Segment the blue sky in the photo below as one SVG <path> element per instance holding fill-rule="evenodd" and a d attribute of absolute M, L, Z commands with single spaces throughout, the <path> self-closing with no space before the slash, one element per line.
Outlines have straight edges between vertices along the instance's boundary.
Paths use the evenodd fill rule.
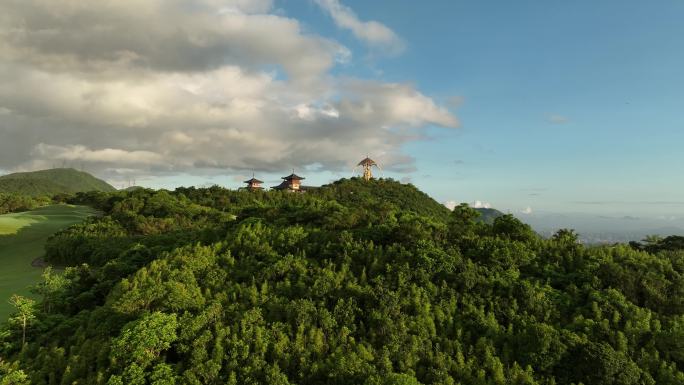
<path fill-rule="evenodd" d="M 0 34 L 8 37 L 0 50 L 0 170 L 11 171 L 33 170 L 61 163 L 84 168 L 120 187 L 132 180 L 149 187 L 216 184 L 236 188 L 253 173 L 273 186 L 294 168 L 313 186 L 351 175 L 351 166 L 367 154 L 386 166 L 385 176 L 412 183 L 441 202 L 479 202 L 516 214 L 573 213 L 684 219 L 684 184 L 682 176 L 684 132 L 684 3 L 680 0 L 646 1 L 531 1 L 191 0 L 186 2 L 134 0 L 113 3 L 85 2 L 66 7 L 63 0 L 48 2 L 0 3 Z"/>
<path fill-rule="evenodd" d="M 338 29 L 314 4 L 304 1 L 281 1 L 282 10 L 306 22 L 314 30 L 331 35 L 363 54 L 342 70 L 363 76 L 414 83 L 422 92 L 446 103 L 462 97 L 462 105 L 451 107 L 462 124 L 458 130 L 430 128 L 428 139 L 407 144 L 403 150 L 415 158 L 417 171 L 410 174 L 412 182 L 441 200 L 471 201 L 480 200 L 510 211 L 526 209 L 568 212 L 577 211 L 634 212 L 638 215 L 684 213 L 684 185 L 682 178 L 684 131 L 684 1 L 645 2 L 641 1 L 515 1 L 411 1 L 373 2 L 348 0 L 344 2 L 362 18 L 378 20 L 394 30 L 406 43 L 406 50 L 400 55 L 388 57 L 369 51 L 348 32 Z"/>

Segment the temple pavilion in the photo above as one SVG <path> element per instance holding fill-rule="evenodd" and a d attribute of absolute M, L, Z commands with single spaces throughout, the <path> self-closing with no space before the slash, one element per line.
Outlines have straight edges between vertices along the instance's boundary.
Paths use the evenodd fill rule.
<path fill-rule="evenodd" d="M 283 181 L 280 185 L 272 187 L 272 189 L 279 190 L 294 192 L 302 192 L 309 188 L 301 185 L 301 181 L 306 179 L 295 174 L 294 169 L 292 174 L 285 177 L 282 177 Z"/>
<path fill-rule="evenodd" d="M 251 191 L 261 190 L 263 189 L 262 185 L 263 181 L 257 179 L 253 176 L 254 177 L 244 182 L 242 182 L 247 184 L 246 188 L 245 186 L 244 188 Z"/>

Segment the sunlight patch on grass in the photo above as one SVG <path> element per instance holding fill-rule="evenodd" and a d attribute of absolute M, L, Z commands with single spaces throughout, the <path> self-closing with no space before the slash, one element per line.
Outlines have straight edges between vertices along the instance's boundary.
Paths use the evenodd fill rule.
<path fill-rule="evenodd" d="M 80 223 L 88 217 L 96 214 L 96 211 L 88 207 L 64 205 L 52 205 L 26 212 L 0 215 L 0 321 L 5 321 L 11 309 L 7 301 L 12 294 L 31 295 L 27 287 L 37 283 L 43 270 L 32 266 L 32 261 L 43 256 L 45 243 L 52 234 L 74 224 Z"/>
<path fill-rule="evenodd" d="M 29 215 L 23 215 L 26 213 L 20 213 L 18 214 L 9 214 L 0 216 L 0 235 L 9 235 L 18 233 L 20 229 L 30 225 L 37 222 L 47 220 L 47 218 L 43 216 Z"/>

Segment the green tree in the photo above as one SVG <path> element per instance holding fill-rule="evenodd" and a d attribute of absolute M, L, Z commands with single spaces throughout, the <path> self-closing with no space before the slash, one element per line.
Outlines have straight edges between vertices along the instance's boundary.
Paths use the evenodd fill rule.
<path fill-rule="evenodd" d="M 31 291 L 43 297 L 42 298 L 43 311 L 49 314 L 51 313 L 53 308 L 57 303 L 64 290 L 69 282 L 62 274 L 54 272 L 51 266 L 49 266 L 42 272 L 42 282 L 33 287 Z"/>
<path fill-rule="evenodd" d="M 574 230 L 570 229 L 560 229 L 553 235 L 552 239 L 558 242 L 566 244 L 574 244 L 578 242 L 578 234 Z"/>
<path fill-rule="evenodd" d="M 499 236 L 504 236 L 512 240 L 525 241 L 532 241 L 536 236 L 534 232 L 530 226 L 522 222 L 509 213 L 500 217 L 496 218 L 492 227 L 493 233 Z"/>
<path fill-rule="evenodd" d="M 128 324 L 124 328 L 120 336 L 113 341 L 111 356 L 116 362 L 135 363 L 142 367 L 146 367 L 158 357 L 160 353 L 170 347 L 177 337 L 176 330 L 178 326 L 177 319 L 175 314 L 166 314 L 159 312 L 155 312 L 150 314 L 146 314 L 139 319 Z"/>
<path fill-rule="evenodd" d="M 30 385 L 31 383 L 28 377 L 23 370 L 18 369 L 18 364 L 17 362 L 10 364 L 11 363 L 6 363 L 0 359 L 0 385 Z"/>
<path fill-rule="evenodd" d="M 661 242 L 663 239 L 663 237 L 659 235 L 648 235 L 641 241 L 643 242 L 648 246 L 654 246 Z"/>
<path fill-rule="evenodd" d="M 10 323 L 19 326 L 22 332 L 22 348 L 26 343 L 26 339 L 27 329 L 30 323 L 36 318 L 35 311 L 35 301 L 25 297 L 17 295 L 13 295 L 8 302 L 15 308 L 15 312 L 10 319 Z"/>

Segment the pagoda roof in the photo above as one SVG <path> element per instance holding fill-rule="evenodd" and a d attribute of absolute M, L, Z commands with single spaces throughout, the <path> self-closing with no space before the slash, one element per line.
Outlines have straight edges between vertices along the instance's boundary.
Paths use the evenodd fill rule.
<path fill-rule="evenodd" d="M 357 166 L 364 166 L 368 165 L 373 166 L 377 165 L 377 163 L 368 157 L 366 157 L 366 158 L 359 162 Z"/>
<path fill-rule="evenodd" d="M 288 187 L 288 185 L 286 181 L 284 181 L 279 184 L 279 185 L 271 187 L 273 189 L 280 190 L 289 188 Z"/>
<path fill-rule="evenodd" d="M 318 189 L 321 187 L 315 186 L 300 186 L 299 189 L 291 189 L 290 185 L 287 181 L 283 181 L 282 183 L 277 186 L 276 186 L 271 187 L 271 189 L 278 190 L 288 190 L 298 192 L 305 192 L 305 191 Z"/>
<path fill-rule="evenodd" d="M 280 178 L 287 181 L 294 180 L 304 180 L 305 178 L 299 176 L 293 173 L 293 174 Z"/>
<path fill-rule="evenodd" d="M 245 183 L 264 183 L 264 182 L 253 177 L 249 180 L 242 182 Z"/>

